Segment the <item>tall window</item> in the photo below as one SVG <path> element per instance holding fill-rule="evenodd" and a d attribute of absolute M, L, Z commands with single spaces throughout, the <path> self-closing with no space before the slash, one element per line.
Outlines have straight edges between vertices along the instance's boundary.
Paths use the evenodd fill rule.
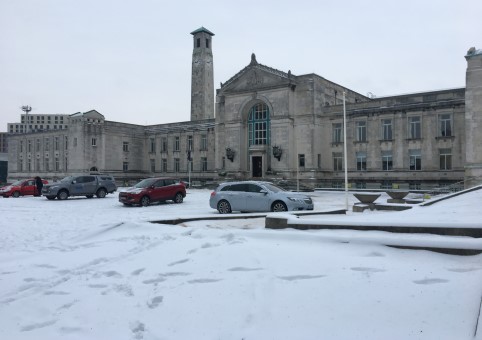
<path fill-rule="evenodd" d="M 20 152 L 23 152 L 23 141 L 20 141 Z"/>
<path fill-rule="evenodd" d="M 155 153 L 155 138 L 150 138 L 150 153 Z"/>
<path fill-rule="evenodd" d="M 320 168 L 321 168 L 321 154 L 317 154 L 317 167 Z"/>
<path fill-rule="evenodd" d="M 124 141 L 123 144 L 123 152 L 128 152 L 129 150 L 129 142 Z"/>
<path fill-rule="evenodd" d="M 60 161 L 58 157 L 55 157 L 55 171 L 59 171 L 60 169 Z"/>
<path fill-rule="evenodd" d="M 45 171 L 50 171 L 50 166 L 49 159 L 47 156 L 44 160 L 44 163 Z"/>
<path fill-rule="evenodd" d="M 207 159 L 206 157 L 202 157 L 201 160 L 201 171 L 203 171 L 203 172 L 207 171 Z"/>
<path fill-rule="evenodd" d="M 392 157 L 392 152 L 390 151 L 382 151 L 382 170 L 387 171 L 392 170 L 393 166 Z"/>
<path fill-rule="evenodd" d="M 356 124 L 356 141 L 359 142 L 366 142 L 367 138 L 367 125 L 366 121 L 357 121 Z"/>
<path fill-rule="evenodd" d="M 91 141 L 91 145 L 93 146 L 97 146 L 96 139 L 97 138 L 92 138 Z"/>
<path fill-rule="evenodd" d="M 31 165 L 31 161 L 30 157 L 27 161 L 27 171 L 32 171 Z"/>
<path fill-rule="evenodd" d="M 40 150 L 40 139 L 36 139 L 36 151 L 39 152 Z"/>
<path fill-rule="evenodd" d="M 168 150 L 168 142 L 167 137 L 162 137 L 161 140 L 161 151 L 163 152 L 167 152 Z"/>
<path fill-rule="evenodd" d="M 193 136 L 191 135 L 190 134 L 187 138 L 187 150 L 193 150 Z"/>
<path fill-rule="evenodd" d="M 32 150 L 32 142 L 33 141 L 29 140 L 27 142 L 27 152 L 31 152 Z"/>
<path fill-rule="evenodd" d="M 409 150 L 409 169 L 412 171 L 417 171 L 421 170 L 421 151 L 420 149 L 417 149 L 413 150 Z"/>
<path fill-rule="evenodd" d="M 441 149 L 439 150 L 440 160 L 440 170 L 451 170 L 452 168 L 452 154 L 451 149 Z"/>
<path fill-rule="evenodd" d="M 35 162 L 35 170 L 39 171 L 40 169 L 40 160 L 38 157 Z"/>
<path fill-rule="evenodd" d="M 150 170 L 151 172 L 155 172 L 155 159 L 150 159 Z"/>
<path fill-rule="evenodd" d="M 335 152 L 332 154 L 333 158 L 333 167 L 334 171 L 339 171 L 343 170 L 342 152 Z"/>
<path fill-rule="evenodd" d="M 167 173 L 167 160 L 168 159 L 164 158 L 162 160 L 162 172 Z"/>
<path fill-rule="evenodd" d="M 253 106 L 250 111 L 248 119 L 248 132 L 249 146 L 254 145 L 264 145 L 269 144 L 269 110 L 267 104 L 260 103 Z"/>
<path fill-rule="evenodd" d="M 68 157 L 65 157 L 64 160 L 65 164 L 64 162 L 64 168 L 66 172 L 68 169 Z"/>
<path fill-rule="evenodd" d="M 65 136 L 64 139 L 64 146 L 65 150 L 68 150 L 68 136 Z"/>
<path fill-rule="evenodd" d="M 177 136 L 175 137 L 174 150 L 175 151 L 180 151 L 180 138 L 181 137 Z"/>
<path fill-rule="evenodd" d="M 59 137 L 54 137 L 54 150 L 58 151 L 59 149 Z"/>
<path fill-rule="evenodd" d="M 305 156 L 304 154 L 300 154 L 298 155 L 299 163 L 299 167 L 301 168 L 305 167 Z"/>
<path fill-rule="evenodd" d="M 419 116 L 413 116 L 408 118 L 408 126 L 409 138 L 412 139 L 420 139 L 421 137 L 421 117 Z"/>
<path fill-rule="evenodd" d="M 201 150 L 206 150 L 208 149 L 207 140 L 207 135 L 203 134 L 202 136 L 201 134 Z"/>
<path fill-rule="evenodd" d="M 332 134 L 333 134 L 332 138 L 332 142 L 335 143 L 341 143 L 343 139 L 342 124 L 340 123 L 335 123 L 333 124 L 332 125 Z"/>
<path fill-rule="evenodd" d="M 356 152 L 356 157 L 357 171 L 366 171 L 367 169 L 367 157 L 366 152 Z"/>
<path fill-rule="evenodd" d="M 50 140 L 47 136 L 47 138 L 45 138 L 45 150 L 48 151 L 50 150 Z"/>
<path fill-rule="evenodd" d="M 180 160 L 179 158 L 175 158 L 174 161 L 174 171 L 176 172 L 180 172 Z"/>
<path fill-rule="evenodd" d="M 381 124 L 382 122 L 382 140 L 392 140 L 392 120 L 390 119 L 382 119 Z"/>
<path fill-rule="evenodd" d="M 448 137 L 452 136 L 452 118 L 451 114 L 442 114 L 440 115 L 439 116 L 439 120 L 440 136 L 444 137 Z"/>
<path fill-rule="evenodd" d="M 129 170 L 129 165 L 128 167 L 129 163 L 127 162 L 123 162 L 123 171 L 126 172 Z"/>

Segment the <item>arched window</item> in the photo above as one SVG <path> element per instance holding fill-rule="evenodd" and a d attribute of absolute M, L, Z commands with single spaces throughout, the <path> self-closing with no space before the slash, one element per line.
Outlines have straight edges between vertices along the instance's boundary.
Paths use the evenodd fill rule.
<path fill-rule="evenodd" d="M 254 145 L 265 145 L 269 144 L 270 131 L 269 116 L 269 109 L 267 105 L 263 103 L 258 103 L 252 107 L 249 113 L 248 120 L 248 134 L 249 146 Z"/>
<path fill-rule="evenodd" d="M 90 170 L 92 172 L 98 172 L 98 168 L 94 166 L 95 167 L 91 167 Z"/>

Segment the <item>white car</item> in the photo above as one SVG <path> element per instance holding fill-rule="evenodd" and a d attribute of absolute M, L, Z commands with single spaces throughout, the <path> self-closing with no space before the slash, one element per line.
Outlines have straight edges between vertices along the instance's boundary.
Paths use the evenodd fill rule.
<path fill-rule="evenodd" d="M 309 210 L 313 210 L 314 206 L 310 197 L 303 194 L 286 191 L 268 182 L 256 181 L 244 181 L 240 182 L 228 182 L 220 184 L 211 194 L 210 199 L 210 207 L 217 210 L 222 214 L 231 213 L 232 211 L 249 212 L 270 212 Z"/>

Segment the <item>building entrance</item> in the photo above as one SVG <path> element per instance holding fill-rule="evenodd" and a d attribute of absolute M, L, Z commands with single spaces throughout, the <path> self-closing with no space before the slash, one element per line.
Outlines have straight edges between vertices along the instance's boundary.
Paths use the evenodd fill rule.
<path fill-rule="evenodd" d="M 262 157 L 260 156 L 253 156 L 252 159 L 252 177 L 262 177 Z"/>

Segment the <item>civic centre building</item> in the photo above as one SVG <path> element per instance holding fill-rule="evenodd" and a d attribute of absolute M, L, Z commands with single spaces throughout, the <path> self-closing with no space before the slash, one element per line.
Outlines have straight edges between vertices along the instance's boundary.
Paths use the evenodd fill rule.
<path fill-rule="evenodd" d="M 10 180 L 38 176 L 49 179 L 57 179 L 70 174 L 97 171 L 112 174 L 121 183 L 131 183 L 145 177 L 168 176 L 191 179 L 192 183 L 206 184 L 236 179 L 260 179 L 272 181 L 298 181 L 308 187 L 343 187 L 345 166 L 348 172 L 348 180 L 352 188 L 398 188 L 422 189 L 458 183 L 466 188 L 482 182 L 482 63 L 482 50 L 471 48 L 467 53 L 466 87 L 387 97 L 374 98 L 363 95 L 315 74 L 297 75 L 260 64 L 253 53 L 248 65 L 219 86 L 215 94 L 213 80 L 213 33 L 202 27 L 193 32 L 191 105 L 191 121 L 146 126 L 111 121 L 95 110 L 70 115 L 47 115 L 43 120 L 35 115 L 21 115 L 22 123 L 9 123 L 8 152 L 8 175 Z M 42 122 L 47 126 L 47 116 L 51 116 L 50 124 L 58 116 L 59 128 L 41 128 Z M 347 164 L 344 162 L 345 139 Z M 346 132 L 344 126 L 344 112 L 346 112 Z"/>

